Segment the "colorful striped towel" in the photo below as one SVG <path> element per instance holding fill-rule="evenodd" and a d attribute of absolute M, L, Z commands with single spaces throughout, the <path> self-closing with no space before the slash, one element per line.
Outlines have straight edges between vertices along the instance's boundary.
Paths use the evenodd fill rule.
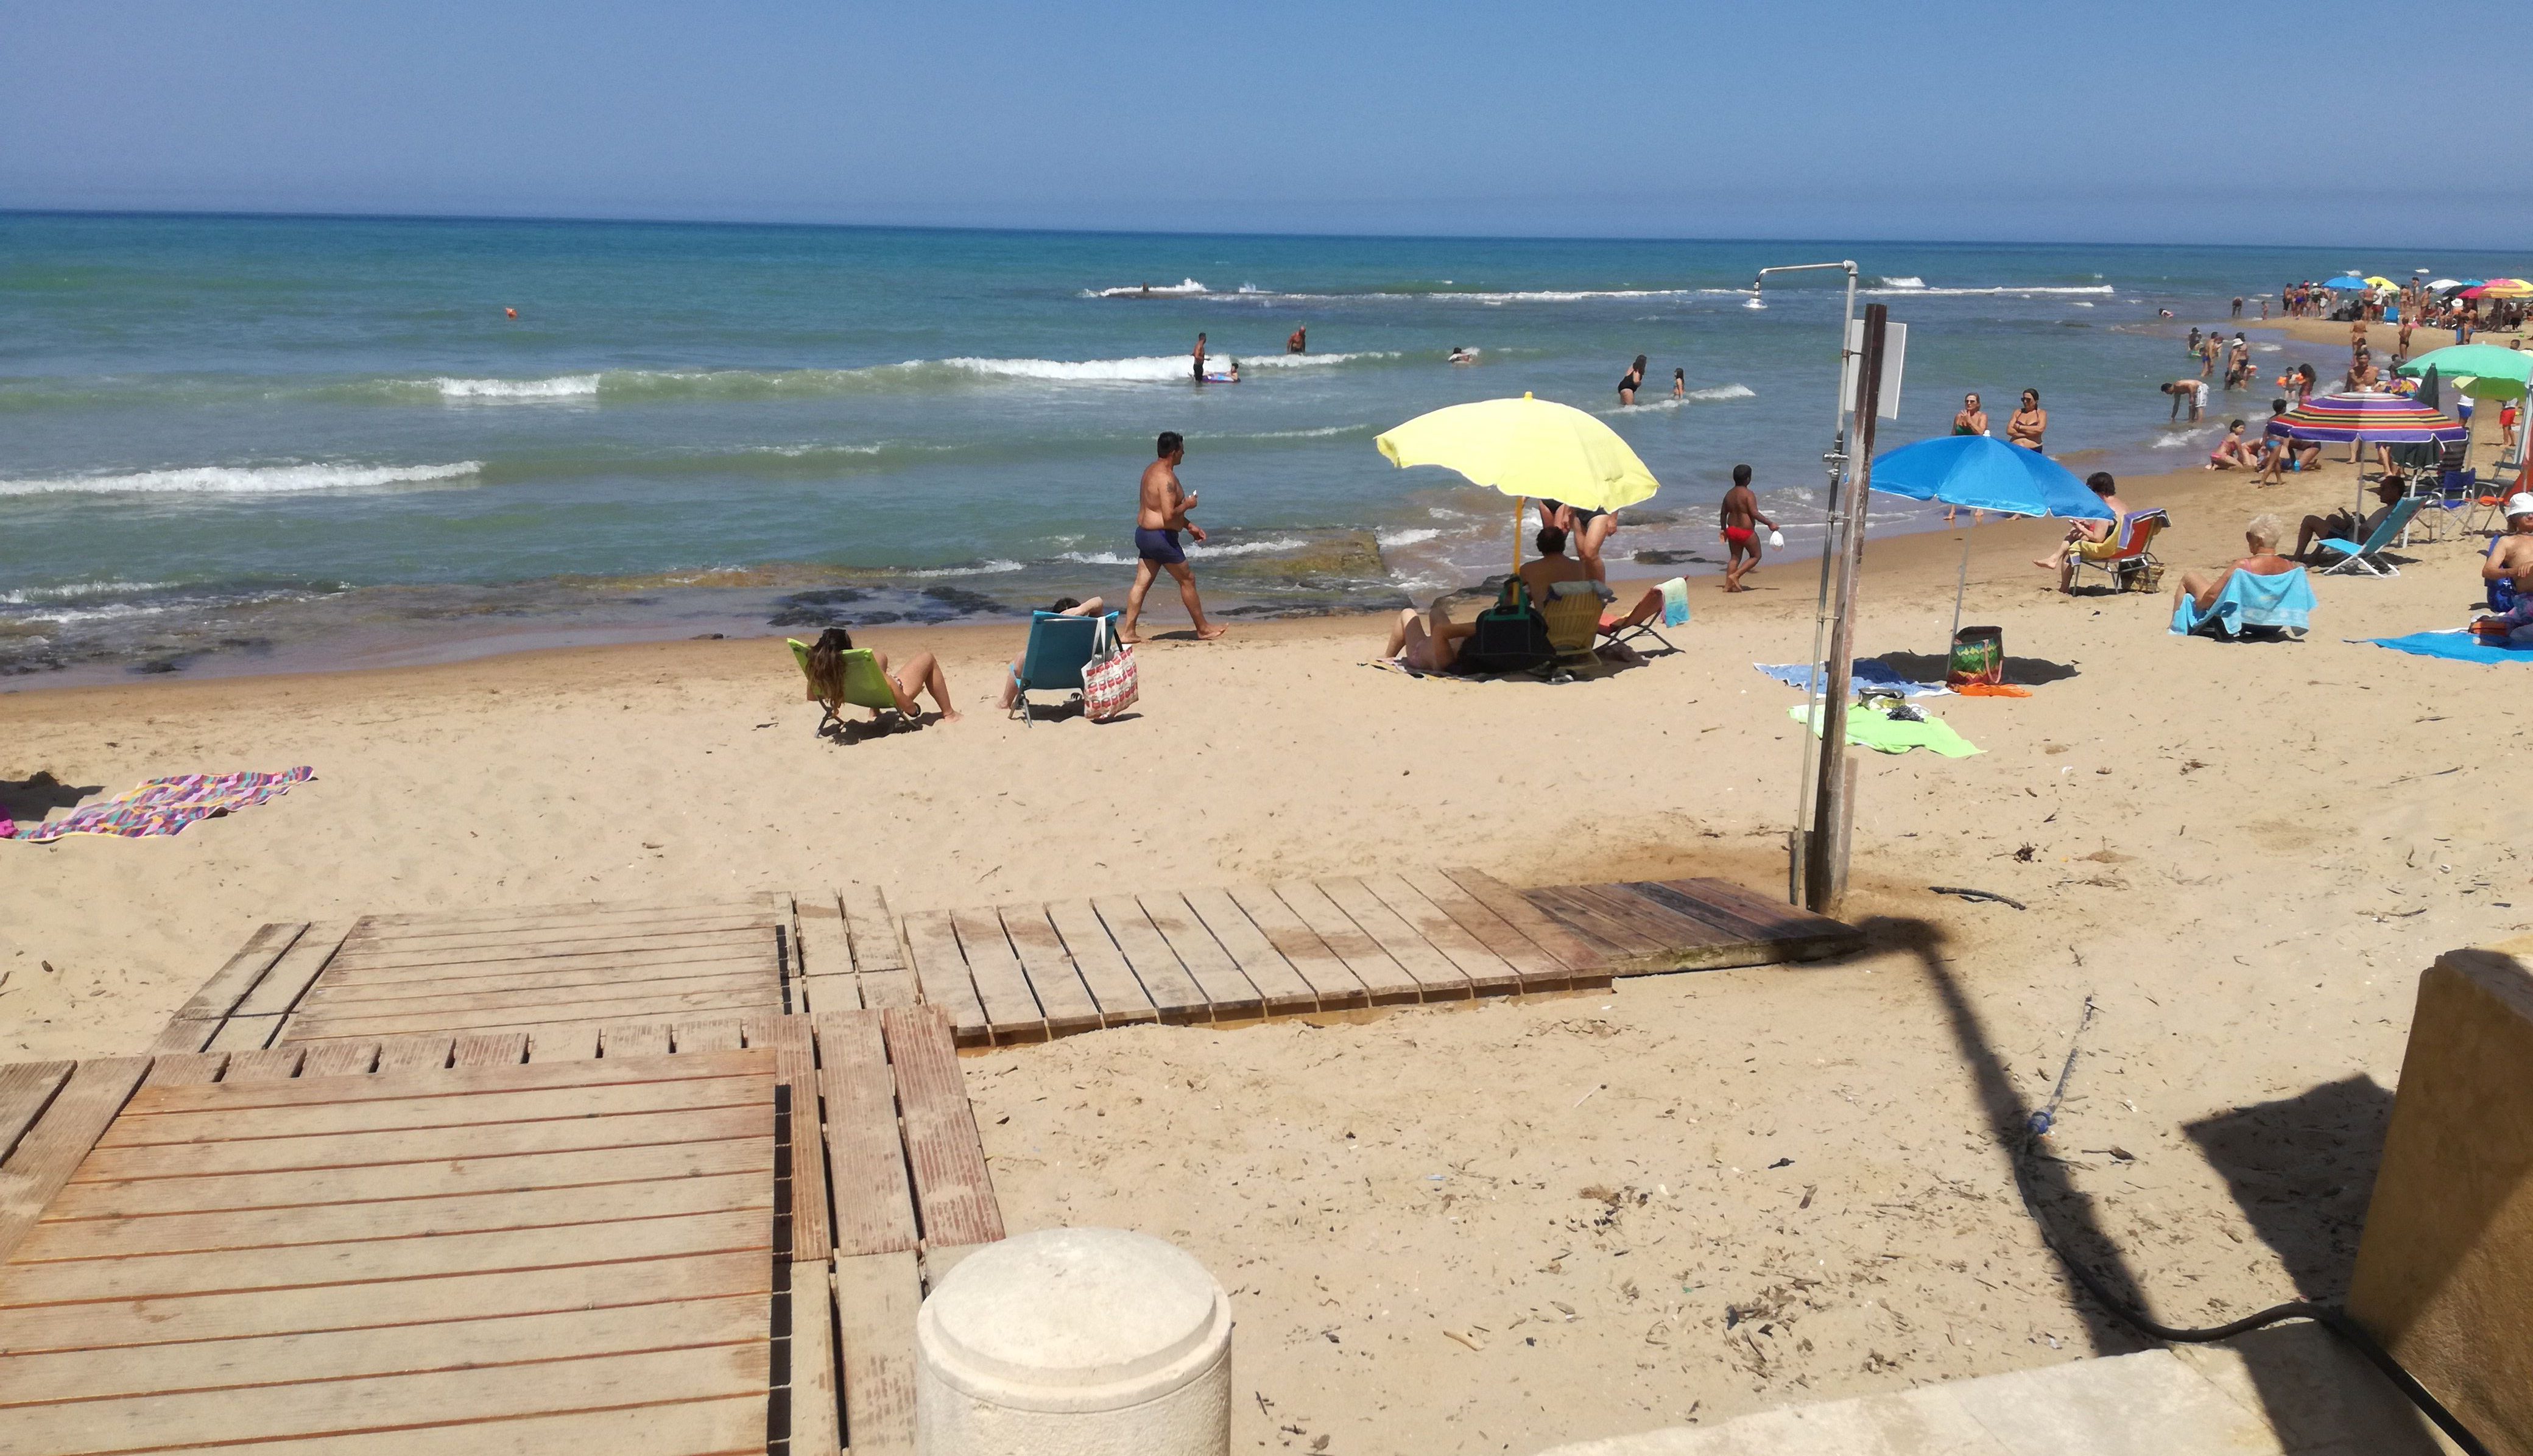
<path fill-rule="evenodd" d="M 133 838 L 173 835 L 196 821 L 261 803 L 314 777 L 313 767 L 301 766 L 278 773 L 242 772 L 224 775 L 193 775 L 150 780 L 105 803 L 88 806 L 57 820 L 46 821 L 20 832 L 11 820 L 0 818 L 0 839 L 42 844 L 76 833 Z"/>

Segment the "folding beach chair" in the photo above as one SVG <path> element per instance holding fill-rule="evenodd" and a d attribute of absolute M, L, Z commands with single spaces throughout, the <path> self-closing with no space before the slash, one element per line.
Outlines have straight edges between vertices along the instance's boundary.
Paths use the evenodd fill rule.
<path fill-rule="evenodd" d="M 2102 570 L 2117 591 L 2153 590 L 2159 585 L 2162 562 L 2150 551 L 2152 538 L 2170 522 L 2163 508 L 2152 508 L 2124 516 L 2115 531 L 2116 550 L 2094 557 L 2078 553 L 2070 585 L 2082 582 L 2085 568 Z"/>
<path fill-rule="evenodd" d="M 1603 606 L 1598 582 L 1559 582 L 1552 589 L 1550 600 L 1539 607 L 1558 667 L 1597 666 L 1594 645 L 1599 633 Z"/>
<path fill-rule="evenodd" d="M 875 710 L 903 722 L 892 685 L 878 668 L 870 649 L 854 649 L 841 654 L 841 684 L 830 684 L 841 689 L 841 697 L 825 697 L 810 668 L 811 647 L 795 639 L 786 639 L 808 685 L 807 696 L 820 704 L 824 713 L 816 730 L 823 734 L 831 725 L 842 728 L 841 707 L 854 706 Z"/>
<path fill-rule="evenodd" d="M 2393 505 L 2363 544 L 2337 539 L 2326 539 L 2315 544 L 2317 548 L 2336 553 L 2341 559 L 2325 568 L 2323 575 L 2359 571 L 2376 576 L 2398 576 L 2398 569 L 2379 554 L 2401 537 L 2423 502 L 2417 497 L 2406 497 Z"/>
<path fill-rule="evenodd" d="M 1625 627 L 1616 627 L 1614 617 L 1605 613 L 1600 626 L 1600 637 L 1612 645 L 1626 646 L 1639 639 L 1649 637 L 1667 652 L 1679 651 L 1657 628 L 1653 619 Z M 1684 626 L 1691 619 L 1684 577 L 1676 577 L 1660 583 L 1657 589 L 1663 594 L 1664 604 L 1660 618 L 1660 625 L 1674 628 Z"/>
<path fill-rule="evenodd" d="M 1013 712 L 1026 726 L 1034 720 L 1029 692 L 1080 693 L 1084 686 L 1083 672 L 1092 656 L 1099 625 L 1104 620 L 1113 636 L 1120 615 L 1113 612 L 1101 617 L 1068 615 L 1040 611 L 1032 614 L 1028 641 L 1015 679 L 1016 689 Z"/>

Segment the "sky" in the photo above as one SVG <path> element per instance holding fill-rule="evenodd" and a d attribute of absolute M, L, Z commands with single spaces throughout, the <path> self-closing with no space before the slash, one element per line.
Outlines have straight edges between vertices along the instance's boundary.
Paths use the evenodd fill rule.
<path fill-rule="evenodd" d="M 2328 37 L 2377 31 L 2381 7 L 2046 0 L 2010 4 L 1815 0 L 1595 6 L 1499 3 L 1040 4 L 665 3 L 661 0 L 95 4 L 0 0 L 0 207 L 613 217 L 1177 231 L 2515 247 L 2533 232 L 2533 111 L 2492 72 L 2456 90 L 2380 83 L 2405 52 L 2354 55 Z M 2445 0 L 2433 13 L 2441 36 L 2518 36 L 2485 59 L 2521 54 L 2522 0 Z M 2420 111 L 2490 106 L 2494 123 L 2435 132 L 2405 118 L 2413 95 Z M 2431 48 L 2440 66 L 2465 65 L 2468 44 Z"/>

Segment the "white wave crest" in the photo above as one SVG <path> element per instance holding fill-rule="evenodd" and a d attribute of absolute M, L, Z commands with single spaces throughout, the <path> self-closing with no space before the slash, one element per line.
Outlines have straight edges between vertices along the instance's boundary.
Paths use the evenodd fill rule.
<path fill-rule="evenodd" d="M 1250 439 L 1321 438 L 1356 433 L 1376 428 L 1369 424 L 1357 424 L 1295 430 L 1259 432 L 1229 437 L 1229 438 Z"/>
<path fill-rule="evenodd" d="M 547 400 L 594 397 L 599 393 L 602 376 L 595 374 L 527 379 L 439 378 L 432 381 L 443 397 L 449 399 Z"/>
<path fill-rule="evenodd" d="M 1303 549 L 1310 544 L 1306 540 L 1295 538 L 1280 538 L 1219 546 L 1205 544 L 1190 544 L 1184 549 L 1190 556 L 1238 556 Z"/>
<path fill-rule="evenodd" d="M 0 496 L 68 494 L 151 494 L 251 495 L 360 489 L 459 479 L 479 473 L 483 462 L 465 461 L 442 465 L 366 466 L 327 463 L 248 467 L 204 466 L 104 475 L 0 480 Z"/>
<path fill-rule="evenodd" d="M 1882 288 L 1894 290 L 1919 290 L 1927 287 L 1922 278 L 1909 275 L 1883 277 L 1877 281 Z"/>
<path fill-rule="evenodd" d="M 167 590 L 170 583 L 105 581 L 68 584 L 51 587 L 30 587 L 0 593 L 0 605 L 21 606 L 44 602 L 76 600 L 92 596 L 135 594 Z"/>
<path fill-rule="evenodd" d="M 984 562 L 953 567 L 904 570 L 901 574 L 909 577 L 925 578 L 962 577 L 1016 572 L 1026 569 L 1022 562 L 1005 559 L 992 559 Z"/>
<path fill-rule="evenodd" d="M 981 377 L 1066 382 L 1171 382 L 1188 380 L 1192 372 L 1189 355 L 1074 361 L 1031 359 L 954 358 L 938 361 L 942 366 Z M 1287 354 L 1236 355 L 1226 351 L 1208 356 L 1208 366 L 1238 359 L 1244 371 L 1324 367 L 1357 361 L 1398 357 L 1394 351 L 1294 355 Z"/>
<path fill-rule="evenodd" d="M 1084 553 L 1080 552 L 1067 552 L 1060 553 L 1060 559 L 1083 564 L 1115 565 L 1131 564 L 1135 558 L 1124 556 L 1112 552 Z"/>
<path fill-rule="evenodd" d="M 2159 432 L 2151 446 L 2157 449 L 2174 449 L 2187 448 L 2217 434 L 2217 428 L 2212 425 L 2196 428 L 2169 429 Z"/>
<path fill-rule="evenodd" d="M 1438 528 L 1411 528 L 1380 533 L 1376 537 L 1379 546 L 1384 549 L 1412 546 L 1436 539 L 1442 534 Z"/>
<path fill-rule="evenodd" d="M 1604 412 L 1612 414 L 1637 413 L 1678 409 L 1689 404 L 1755 398 L 1755 392 L 1744 385 L 1736 382 L 1689 390 L 1682 396 L 1641 400 L 1633 406 L 1619 406 Z"/>
<path fill-rule="evenodd" d="M 1127 285 L 1091 291 L 1086 290 L 1086 296 L 1101 297 L 1185 296 L 1203 295 L 1210 292 L 1205 284 L 1190 277 L 1175 285 L 1154 285 L 1149 284 Z M 1243 292 L 1253 291 L 1244 285 Z"/>
<path fill-rule="evenodd" d="M 1935 296 L 2013 296 L 2077 295 L 2109 296 L 2115 293 L 2114 287 L 2107 285 L 2071 286 L 2010 285 L 1987 287 L 1928 287 L 1920 283 L 1908 287 L 1883 286 L 1858 289 L 1860 293 L 1877 295 L 1904 294 L 1922 297 Z"/>

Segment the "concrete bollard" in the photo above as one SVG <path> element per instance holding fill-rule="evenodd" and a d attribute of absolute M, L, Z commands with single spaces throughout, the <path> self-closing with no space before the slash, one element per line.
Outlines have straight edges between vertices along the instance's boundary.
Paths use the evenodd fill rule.
<path fill-rule="evenodd" d="M 961 1261 L 924 1302 L 917 1317 L 916 1450 L 922 1456 L 1224 1456 L 1229 1448 L 1231 1317 L 1227 1294 L 1197 1260 L 1168 1242 L 1131 1231 L 1091 1228 L 1039 1231 L 984 1247 Z"/>

